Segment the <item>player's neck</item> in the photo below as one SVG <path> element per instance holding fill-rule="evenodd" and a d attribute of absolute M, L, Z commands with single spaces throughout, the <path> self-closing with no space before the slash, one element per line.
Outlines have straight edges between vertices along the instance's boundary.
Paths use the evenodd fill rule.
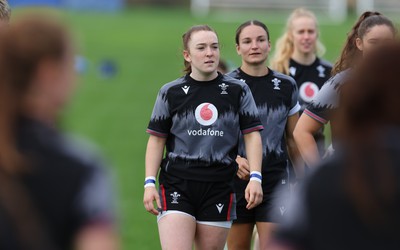
<path fill-rule="evenodd" d="M 211 73 L 206 73 L 195 71 L 193 71 L 190 73 L 190 77 L 197 81 L 210 81 L 216 79 L 218 75 L 217 71 L 215 71 Z"/>
<path fill-rule="evenodd" d="M 316 59 L 316 57 L 315 53 L 303 53 L 295 51 L 294 51 L 291 57 L 292 59 L 298 63 L 303 65 L 307 65 L 307 66 L 312 64 Z"/>
<path fill-rule="evenodd" d="M 269 70 L 268 69 L 265 65 L 264 63 L 256 65 L 250 65 L 245 63 L 244 62 L 240 68 L 243 72 L 251 76 L 256 76 L 256 77 L 260 76 L 264 76 L 268 74 Z"/>

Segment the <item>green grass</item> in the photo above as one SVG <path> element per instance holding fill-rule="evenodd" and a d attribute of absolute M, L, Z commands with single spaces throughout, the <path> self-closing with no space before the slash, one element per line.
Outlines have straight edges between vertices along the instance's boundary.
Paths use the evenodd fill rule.
<path fill-rule="evenodd" d="M 271 13 L 266 12 L 222 13 L 213 12 L 208 18 L 193 18 L 188 9 L 155 9 L 139 8 L 112 14 L 69 12 L 63 14 L 75 33 L 78 43 L 79 53 L 87 58 L 89 64 L 88 71 L 79 77 L 79 84 L 72 102 L 65 113 L 64 125 L 67 130 L 82 135 L 97 144 L 102 150 L 109 161 L 115 177 L 115 184 L 118 196 L 117 201 L 119 209 L 120 230 L 123 249 L 160 249 L 155 217 L 146 212 L 142 204 L 144 169 L 144 157 L 147 138 L 145 131 L 158 89 L 165 83 L 182 75 L 181 36 L 191 25 L 205 23 L 210 25 L 217 30 L 222 45 L 221 56 L 237 67 L 241 61 L 236 54 L 234 44 L 234 35 L 237 25 L 249 19 L 258 19 L 265 22 L 270 27 L 272 44 L 275 45 L 275 39 L 281 35 L 287 14 Z M 339 25 L 329 24 L 329 20 L 323 20 L 321 27 L 322 32 L 321 37 L 327 48 L 326 59 L 333 61 L 337 57 L 353 19 Z M 111 79 L 103 79 L 99 77 L 97 69 L 100 61 L 106 58 L 114 59 L 117 64 L 119 71 L 117 76 Z"/>

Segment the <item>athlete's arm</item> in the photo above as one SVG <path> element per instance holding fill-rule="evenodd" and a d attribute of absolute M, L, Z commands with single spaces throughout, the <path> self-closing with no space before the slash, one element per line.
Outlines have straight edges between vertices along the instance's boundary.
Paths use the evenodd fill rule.
<path fill-rule="evenodd" d="M 262 158 L 262 143 L 261 136 L 259 131 L 256 131 L 244 134 L 244 139 L 247 159 L 250 167 L 250 172 L 255 171 L 261 172 Z M 262 202 L 263 194 L 261 183 L 257 181 L 250 180 L 246 188 L 245 193 L 245 197 L 248 203 L 246 207 L 247 209 L 251 209 L 255 207 Z"/>
<path fill-rule="evenodd" d="M 145 160 L 146 170 L 145 177 L 152 176 L 157 176 L 163 156 L 165 144 L 166 144 L 166 138 L 159 137 L 152 135 L 150 135 L 147 146 Z M 146 187 L 144 193 L 144 200 L 143 200 L 146 210 L 155 215 L 158 215 L 158 211 L 154 204 L 154 200 L 159 208 L 161 207 L 160 198 L 158 193 L 155 187 Z"/>
<path fill-rule="evenodd" d="M 295 172 L 297 178 L 302 178 L 304 175 L 304 163 L 302 159 L 301 155 L 294 139 L 293 132 L 299 119 L 299 117 L 298 112 L 293 115 L 289 116 L 288 115 L 285 131 L 285 135 L 286 141 L 289 157 L 294 167 Z"/>
<path fill-rule="evenodd" d="M 308 114 L 303 113 L 298 121 L 296 126 L 293 132 L 294 139 L 296 143 L 302 157 L 304 161 L 307 165 L 312 167 L 317 165 L 321 161 L 320 156 L 318 150 L 317 144 L 315 140 L 313 135 L 322 128 L 323 124 L 314 119 L 307 115 Z"/>

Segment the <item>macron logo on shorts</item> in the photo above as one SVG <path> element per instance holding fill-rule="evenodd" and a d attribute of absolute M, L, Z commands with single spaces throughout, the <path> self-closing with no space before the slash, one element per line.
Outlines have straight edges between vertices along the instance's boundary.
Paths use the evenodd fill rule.
<path fill-rule="evenodd" d="M 221 214 L 222 210 L 223 210 L 224 204 L 218 203 L 220 204 L 216 204 L 216 206 L 220 214 Z"/>
<path fill-rule="evenodd" d="M 205 126 L 210 126 L 216 122 L 218 118 L 218 111 L 215 105 L 214 105 L 210 103 L 201 103 L 195 110 L 195 116 L 196 120 L 200 125 Z M 221 137 L 224 135 L 224 131 L 216 130 L 209 128 L 205 129 L 201 128 L 199 129 L 191 130 L 187 130 L 188 135 L 191 136 L 212 136 Z"/>

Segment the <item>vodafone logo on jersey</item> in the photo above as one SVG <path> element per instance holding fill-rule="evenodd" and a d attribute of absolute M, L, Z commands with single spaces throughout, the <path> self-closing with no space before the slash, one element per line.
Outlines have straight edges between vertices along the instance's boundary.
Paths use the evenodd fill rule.
<path fill-rule="evenodd" d="M 311 82 L 306 82 L 302 84 L 299 90 L 299 92 L 300 98 L 306 102 L 311 102 L 315 97 L 319 91 L 319 89 L 317 85 L 315 83 Z"/>
<path fill-rule="evenodd" d="M 195 113 L 195 117 L 198 123 L 204 126 L 209 126 L 211 125 L 217 120 L 218 116 L 218 111 L 216 107 L 213 104 L 209 103 L 202 103 L 196 108 Z"/>

